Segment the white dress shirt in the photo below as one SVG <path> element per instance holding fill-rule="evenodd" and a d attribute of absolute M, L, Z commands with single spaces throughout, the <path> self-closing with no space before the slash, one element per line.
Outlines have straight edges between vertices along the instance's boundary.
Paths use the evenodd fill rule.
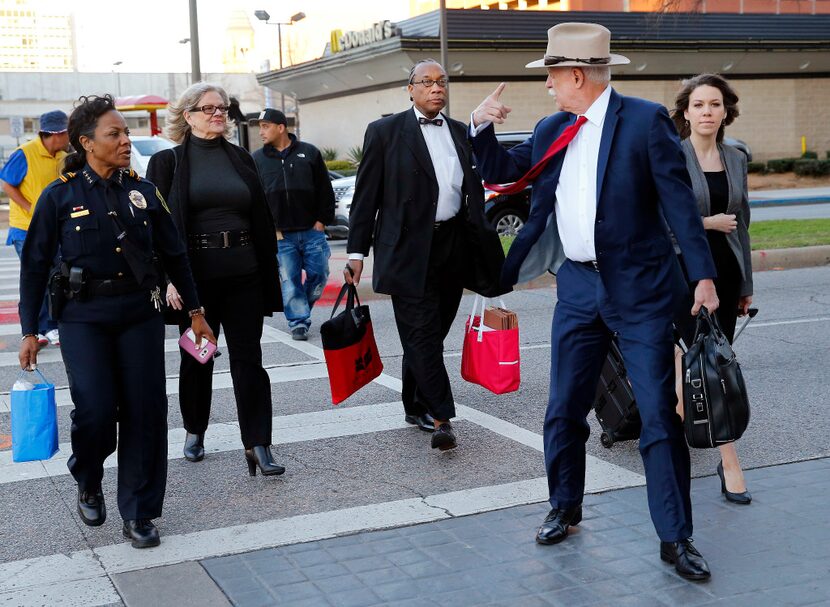
<path fill-rule="evenodd" d="M 442 113 L 435 117 L 442 119 L 443 123 L 440 127 L 433 124 L 419 125 L 425 140 L 439 187 L 436 215 L 435 221 L 445 221 L 455 216 L 461 208 L 461 190 L 463 179 L 463 172 L 451 134 L 448 120 Z M 427 118 L 417 108 L 413 107 L 416 119 Z"/>
<path fill-rule="evenodd" d="M 442 113 L 435 117 L 442 119 L 443 123 L 440 127 L 433 124 L 425 124 L 420 126 L 427 147 L 439 188 L 435 221 L 444 221 L 452 218 L 459 212 L 461 204 L 461 195 L 463 179 L 463 170 L 451 134 L 448 120 Z M 364 256 L 360 253 L 349 253 L 349 259 L 362 260 Z M 426 116 L 413 106 L 413 110 L 417 119 Z"/>
<path fill-rule="evenodd" d="M 555 209 L 558 231 L 566 257 L 575 261 L 595 261 L 594 225 L 596 216 L 597 196 L 596 188 L 598 156 L 602 130 L 612 90 L 610 84 L 584 114 L 587 119 L 566 149 L 564 161 L 555 193 L 556 198 Z M 474 137 L 492 123 L 486 122 L 474 127 L 472 113 L 470 134 Z"/>
<path fill-rule="evenodd" d="M 584 115 L 587 119 L 567 148 L 556 190 L 555 210 L 558 231 L 566 258 L 576 261 L 596 261 L 594 234 L 597 202 L 597 173 L 598 157 L 602 130 L 612 90 L 609 85 L 587 110 Z"/>

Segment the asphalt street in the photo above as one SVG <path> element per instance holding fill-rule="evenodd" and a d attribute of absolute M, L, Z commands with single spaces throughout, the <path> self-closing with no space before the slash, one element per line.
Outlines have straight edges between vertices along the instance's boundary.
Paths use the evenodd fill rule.
<path fill-rule="evenodd" d="M 178 356 L 173 329 L 168 329 L 169 473 L 164 515 L 158 522 L 163 540 L 161 548 L 137 552 L 122 541 L 115 499 L 115 463 L 105 471 L 104 492 L 109 503 L 109 520 L 100 528 L 84 527 L 75 512 L 75 486 L 66 469 L 71 405 L 58 348 L 43 349 L 41 370 L 57 386 L 61 452 L 44 465 L 11 463 L 9 394 L 0 395 L 0 605 L 73 604 L 143 604 L 127 598 L 123 577 L 167 566 L 381 528 L 408 528 L 411 524 L 535 503 L 521 530 L 530 542 L 546 495 L 540 437 L 548 390 L 550 325 L 556 297 L 555 288 L 518 291 L 505 296 L 505 302 L 520 318 L 522 387 L 515 393 L 496 396 L 459 378 L 464 318 L 472 307 L 472 296 L 465 296 L 446 345 L 446 359 L 459 409 L 459 448 L 443 454 L 429 449 L 429 435 L 405 425 L 399 400 L 401 351 L 389 300 L 370 301 L 374 328 L 386 372 L 378 380 L 337 407 L 332 406 L 320 347 L 319 326 L 331 313 L 331 307 L 315 308 L 309 343 L 292 342 L 282 315 L 267 319 L 263 342 L 264 362 L 272 378 L 275 459 L 287 467 L 287 474 L 279 478 L 249 477 L 244 462 L 226 356 L 217 363 L 206 460 L 193 465 L 181 457 L 182 432 L 177 393 Z M 830 267 L 756 273 L 754 303 L 761 311 L 735 345 L 748 383 L 753 421 L 737 448 L 746 470 L 830 456 L 827 432 L 828 356 L 830 352 Z M 601 447 L 598 425 L 591 415 L 588 491 L 593 494 L 643 485 L 642 468 L 636 441 Z M 15 359 L 20 336 L 15 320 L 0 326 L 0 385 L 9 390 L 19 372 Z M 14 293 L 18 263 L 10 249 L 0 250 L 0 292 Z M 713 475 L 718 459 L 715 450 L 692 450 L 693 475 L 700 478 Z M 630 520 L 649 527 L 645 511 Z M 718 498 L 716 486 L 709 480 L 706 487 Z"/>

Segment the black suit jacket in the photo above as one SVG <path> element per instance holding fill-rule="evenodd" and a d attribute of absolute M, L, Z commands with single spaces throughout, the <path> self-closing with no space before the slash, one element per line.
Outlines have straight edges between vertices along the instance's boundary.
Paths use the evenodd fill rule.
<path fill-rule="evenodd" d="M 222 145 L 236 170 L 249 187 L 252 201 L 251 233 L 261 277 L 264 300 L 264 313 L 268 316 L 283 310 L 283 304 L 276 256 L 277 250 L 276 231 L 254 160 L 246 150 L 228 142 L 223 137 Z M 186 242 L 187 237 L 186 220 L 189 196 L 189 161 L 187 151 L 189 137 L 184 142 L 174 148 L 158 152 L 151 157 L 147 171 L 147 179 L 155 184 L 168 203 L 174 223 Z M 178 322 L 176 315 L 166 315 L 166 321 L 172 325 Z"/>
<path fill-rule="evenodd" d="M 373 289 L 379 293 L 407 296 L 423 296 L 436 213 L 439 188 L 429 153 L 414 111 L 410 109 L 374 122 L 367 127 L 350 215 L 348 252 L 368 255 L 370 246 L 374 246 Z M 472 162 L 472 154 L 466 135 L 466 125 L 451 118 L 448 122 L 463 171 L 462 202 L 459 213 L 462 219 L 464 286 L 487 297 L 505 292 L 499 289 L 499 277 L 504 260 L 502 247 L 494 228 L 488 223 L 484 215 L 482 182 Z"/>

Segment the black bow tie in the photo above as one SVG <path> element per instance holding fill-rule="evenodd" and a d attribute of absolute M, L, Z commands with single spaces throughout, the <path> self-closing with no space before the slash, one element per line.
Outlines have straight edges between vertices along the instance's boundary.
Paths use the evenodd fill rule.
<path fill-rule="evenodd" d="M 419 125 L 426 125 L 431 124 L 440 127 L 443 125 L 444 120 L 439 118 L 433 119 L 429 119 L 425 117 L 419 117 Z"/>

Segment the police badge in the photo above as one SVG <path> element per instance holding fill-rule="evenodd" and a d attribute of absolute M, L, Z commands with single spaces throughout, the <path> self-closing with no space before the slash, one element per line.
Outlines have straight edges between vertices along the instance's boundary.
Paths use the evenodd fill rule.
<path fill-rule="evenodd" d="M 136 190 L 133 190 L 129 192 L 128 196 L 132 204 L 137 208 L 142 210 L 147 208 L 147 203 L 142 193 Z"/>

